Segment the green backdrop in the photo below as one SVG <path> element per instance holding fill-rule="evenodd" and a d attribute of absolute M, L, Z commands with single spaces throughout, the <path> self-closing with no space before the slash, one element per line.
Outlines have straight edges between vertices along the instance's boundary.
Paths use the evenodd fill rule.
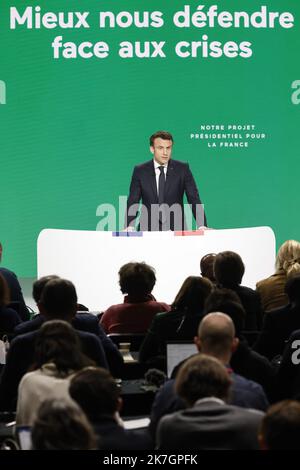
<path fill-rule="evenodd" d="M 148 136 L 160 128 L 173 132 L 175 140 L 173 158 L 189 162 L 206 209 L 209 225 L 216 229 L 269 225 L 274 230 L 278 244 L 289 238 L 299 238 L 299 140 L 300 106 L 292 103 L 292 82 L 300 80 L 299 59 L 300 37 L 300 4 L 292 0 L 261 2 L 250 0 L 218 2 L 203 2 L 207 6 L 217 4 L 220 10 L 253 12 L 265 4 L 274 11 L 291 11 L 295 17 L 295 28 L 253 29 L 196 28 L 178 29 L 172 23 L 172 15 L 188 3 L 194 11 L 199 2 L 143 0 L 79 1 L 58 0 L 31 2 L 5 0 L 0 6 L 0 79 L 6 83 L 6 105 L 0 105 L 0 150 L 1 160 L 0 237 L 5 249 L 4 263 L 24 278 L 36 275 L 36 243 L 39 232 L 44 228 L 57 228 L 95 230 L 99 219 L 96 215 L 98 204 L 105 203 L 118 204 L 119 195 L 127 195 L 133 166 L 150 158 Z M 23 26 L 10 31 L 9 23 L 10 7 L 15 6 L 21 12 L 28 6 L 40 5 L 43 11 L 90 11 L 90 29 L 27 29 Z M 199 41 L 204 33 L 212 40 L 252 42 L 252 58 L 179 58 L 173 51 L 178 41 Z M 265 133 L 267 138 L 250 142 L 248 148 L 209 148 L 206 141 L 189 137 L 206 124 L 254 124 L 258 133 Z M 96 12 L 107 11 L 163 11 L 165 20 L 164 27 L 146 29 L 131 28 L 98 29 Z M 61 34 L 64 42 L 105 41 L 111 46 L 108 59 L 53 59 L 52 40 Z M 166 41 L 166 58 L 122 59 L 118 56 L 118 44 L 124 41 Z"/>

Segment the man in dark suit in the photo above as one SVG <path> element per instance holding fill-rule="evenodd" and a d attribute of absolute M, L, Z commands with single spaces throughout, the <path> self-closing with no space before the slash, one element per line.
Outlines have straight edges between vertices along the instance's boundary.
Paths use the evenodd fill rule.
<path fill-rule="evenodd" d="M 230 391 L 231 381 L 225 366 L 215 358 L 204 355 L 196 355 L 188 360 L 182 367 L 176 379 L 176 390 L 178 394 L 187 404 L 188 408 L 163 417 L 158 427 L 157 438 L 157 446 L 159 450 L 169 450 L 173 449 L 188 450 L 258 450 L 258 430 L 264 414 L 258 411 L 250 410 L 227 404 Z"/>
<path fill-rule="evenodd" d="M 0 409 L 5 411 L 15 409 L 18 387 L 20 381 L 23 376 L 33 364 L 35 341 L 38 330 L 19 335 L 12 341 L 7 355 L 6 362 L 1 378 L 0 385 Z M 77 301 L 76 291 L 74 285 L 69 281 L 62 279 L 54 279 L 46 284 L 39 305 L 40 310 L 46 321 L 48 320 L 59 319 L 71 323 L 76 313 Z M 96 335 L 82 331 L 76 331 L 79 337 L 82 345 L 83 352 L 100 367 L 108 368 L 106 357 L 100 340 Z"/>
<path fill-rule="evenodd" d="M 185 222 L 183 204 L 183 198 L 185 193 L 198 227 L 207 225 L 205 214 L 200 199 L 196 184 L 188 164 L 171 159 L 173 143 L 173 138 L 170 133 L 163 131 L 158 131 L 150 137 L 150 150 L 154 158 L 146 163 L 136 166 L 133 172 L 127 206 L 127 211 L 125 225 L 128 229 L 133 229 L 138 212 L 140 200 L 142 204 L 141 214 L 139 222 L 139 229 L 143 231 L 174 230 L 185 230 Z"/>

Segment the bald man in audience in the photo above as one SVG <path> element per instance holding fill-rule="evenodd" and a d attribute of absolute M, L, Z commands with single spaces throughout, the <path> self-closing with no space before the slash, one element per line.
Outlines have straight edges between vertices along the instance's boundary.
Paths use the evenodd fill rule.
<path fill-rule="evenodd" d="M 230 362 L 232 354 L 236 349 L 239 343 L 239 339 L 235 335 L 235 330 L 233 322 L 229 316 L 220 312 L 216 312 L 206 315 L 199 324 L 198 335 L 193 339 L 199 352 L 212 356 L 218 359 L 226 366 L 228 373 L 232 380 L 232 384 L 229 402 L 230 404 L 246 408 L 252 408 L 263 411 L 267 409 L 269 404 L 263 388 L 258 384 L 239 375 L 234 373 L 230 366 Z M 174 378 L 166 382 L 156 396 L 152 408 L 151 413 L 150 432 L 154 435 L 158 423 L 161 417 L 169 413 L 185 408 L 186 404 L 180 398 L 175 391 L 174 386 L 174 380 L 184 360 L 172 374 Z"/>

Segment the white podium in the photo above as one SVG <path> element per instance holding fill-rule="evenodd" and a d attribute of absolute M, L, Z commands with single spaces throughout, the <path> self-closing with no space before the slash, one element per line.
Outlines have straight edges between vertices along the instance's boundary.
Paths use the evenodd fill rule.
<path fill-rule="evenodd" d="M 190 275 L 199 275 L 199 264 L 201 257 L 208 253 L 229 250 L 239 253 L 243 260 L 246 267 L 243 284 L 254 288 L 257 281 L 271 275 L 274 271 L 275 257 L 275 235 L 270 227 L 256 227 L 252 228 L 217 230 L 206 230 L 202 232 L 185 232 L 187 235 L 179 235 L 174 232 L 139 232 L 131 233 L 119 232 L 81 231 L 46 229 L 39 234 L 37 248 L 38 270 L 38 277 L 51 274 L 56 274 L 72 281 L 76 286 L 79 302 L 85 304 L 92 310 L 104 310 L 111 305 L 122 302 L 123 297 L 120 291 L 118 283 L 118 271 L 121 266 L 130 261 L 143 261 L 155 268 L 157 280 L 153 293 L 157 300 L 172 303 L 179 288 L 186 277 Z"/>

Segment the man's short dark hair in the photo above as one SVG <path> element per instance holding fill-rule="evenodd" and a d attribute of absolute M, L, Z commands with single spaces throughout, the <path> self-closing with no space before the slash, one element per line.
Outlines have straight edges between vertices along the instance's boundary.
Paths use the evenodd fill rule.
<path fill-rule="evenodd" d="M 218 311 L 227 314 L 231 318 L 234 324 L 237 338 L 239 337 L 245 328 L 246 313 L 238 295 L 233 290 L 224 288 L 215 288 L 209 295 L 206 300 L 204 308 L 204 315 L 214 312 Z"/>
<path fill-rule="evenodd" d="M 149 140 L 150 142 L 150 146 L 153 147 L 154 145 L 154 141 L 156 138 L 160 138 L 164 140 L 169 140 L 173 142 L 174 144 L 174 140 L 173 137 L 169 132 L 165 131 L 158 131 L 151 135 Z"/>
<path fill-rule="evenodd" d="M 119 282 L 122 293 L 126 293 L 131 296 L 135 296 L 139 297 L 151 293 L 156 281 L 155 271 L 152 267 L 143 262 L 141 263 L 135 262 L 131 262 L 122 266 L 119 271 Z"/>
<path fill-rule="evenodd" d="M 46 283 L 41 296 L 40 302 L 43 306 L 46 314 L 49 317 L 57 319 L 64 319 L 69 316 L 75 314 L 77 309 L 77 296 L 75 287 L 71 281 L 64 279 L 59 278 L 57 279 L 53 279 Z"/>
<path fill-rule="evenodd" d="M 44 288 L 47 283 L 48 282 L 54 279 L 59 279 L 59 276 L 55 275 L 46 275 L 48 276 L 44 276 L 39 279 L 35 281 L 33 285 L 32 296 L 35 302 L 37 303 L 40 301 L 42 293 Z"/>
<path fill-rule="evenodd" d="M 300 274 L 293 274 L 287 281 L 285 287 L 285 291 L 289 298 L 290 302 L 295 302 L 300 303 Z"/>
<path fill-rule="evenodd" d="M 285 400 L 271 406 L 264 417 L 261 426 L 260 433 L 267 448 L 271 450 L 299 450 L 300 434 L 300 402 L 289 400 Z"/>
<path fill-rule="evenodd" d="M 115 380 L 107 370 L 100 368 L 90 367 L 80 371 L 74 375 L 71 381 L 69 389 L 70 396 L 79 404 L 90 420 L 94 422 L 103 415 L 113 415 L 117 410 L 118 402 L 120 391 Z"/>
<path fill-rule="evenodd" d="M 245 271 L 245 267 L 241 257 L 237 253 L 230 251 L 225 251 L 218 254 L 215 259 L 214 266 L 214 273 L 217 283 L 225 287 L 235 287 L 241 284 L 242 279 Z"/>
<path fill-rule="evenodd" d="M 191 406 L 199 399 L 209 397 L 216 397 L 224 400 L 228 399 L 231 382 L 228 372 L 224 365 L 217 358 L 203 354 L 197 354 L 185 362 L 180 368 L 176 378 L 175 389 L 179 396 Z"/>

